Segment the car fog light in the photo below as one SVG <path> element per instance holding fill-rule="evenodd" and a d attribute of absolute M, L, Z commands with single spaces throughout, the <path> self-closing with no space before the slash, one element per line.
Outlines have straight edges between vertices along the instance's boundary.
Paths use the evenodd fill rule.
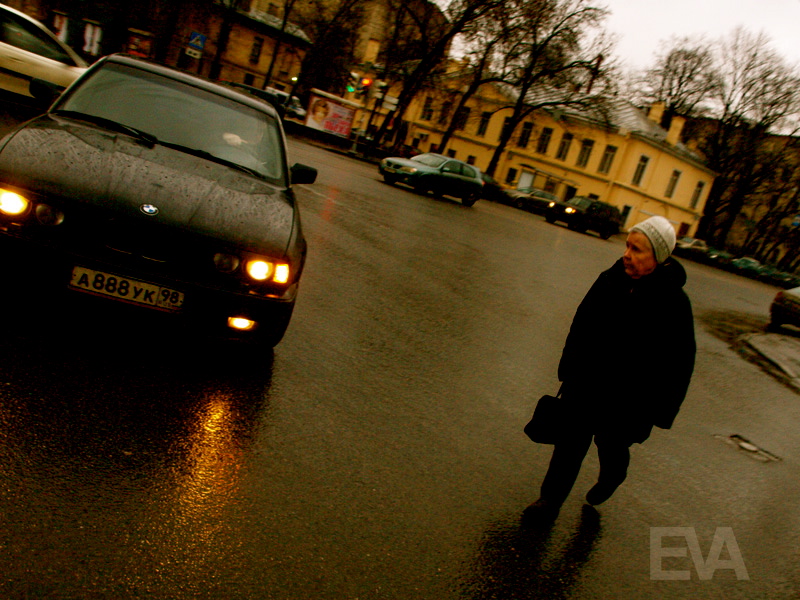
<path fill-rule="evenodd" d="M 253 279 L 260 281 L 266 280 L 270 275 L 272 271 L 272 264 L 263 260 L 249 260 L 246 266 L 247 274 Z"/>
<path fill-rule="evenodd" d="M 228 317 L 228 324 L 231 328 L 242 331 L 247 331 L 252 330 L 255 326 L 255 321 L 250 320 L 242 317 Z"/>
<path fill-rule="evenodd" d="M 234 255 L 223 253 L 216 253 L 213 258 L 216 268 L 220 271 L 226 273 L 232 273 L 238 269 L 240 262 L 239 258 Z"/>
<path fill-rule="evenodd" d="M 290 270 L 289 265 L 285 264 L 276 264 L 275 274 L 273 280 L 277 283 L 286 284 L 289 280 L 290 274 Z"/>
<path fill-rule="evenodd" d="M 35 214 L 38 221 L 43 225 L 60 225 L 64 220 L 64 214 L 59 210 L 47 204 L 38 204 L 35 209 Z"/>
<path fill-rule="evenodd" d="M 23 197 L 17 193 L 6 190 L 2 190 L 0 193 L 0 212 L 13 216 L 20 215 L 26 211 L 28 207 L 28 201 Z"/>

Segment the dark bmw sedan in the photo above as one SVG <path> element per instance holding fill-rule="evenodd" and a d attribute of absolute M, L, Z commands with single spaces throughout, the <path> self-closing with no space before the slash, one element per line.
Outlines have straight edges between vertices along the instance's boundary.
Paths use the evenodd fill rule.
<path fill-rule="evenodd" d="M 0 142 L 0 240 L 6 272 L 53 303 L 63 300 L 125 304 L 152 316 L 158 311 L 211 334 L 246 339 L 272 346 L 280 342 L 291 318 L 307 251 L 291 183 L 314 183 L 316 170 L 298 164 L 288 169 L 284 134 L 277 114 L 271 106 L 229 88 L 149 62 L 115 54 L 96 63 L 54 103 L 46 114 L 18 128 Z M 41 97 L 46 88 L 36 81 L 31 88 Z"/>

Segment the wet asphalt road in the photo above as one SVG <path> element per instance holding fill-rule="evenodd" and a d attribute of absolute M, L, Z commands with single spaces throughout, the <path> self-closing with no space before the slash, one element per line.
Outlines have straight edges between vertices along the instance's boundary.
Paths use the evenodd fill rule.
<path fill-rule="evenodd" d="M 676 426 L 634 449 L 630 479 L 596 515 L 582 509 L 582 494 L 593 484 L 597 463 L 591 453 L 573 493 L 553 528 L 522 528 L 519 512 L 536 497 L 550 449 L 531 444 L 520 431 L 539 395 L 556 391 L 555 366 L 575 308 L 597 274 L 620 255 L 623 243 L 575 233 L 509 207 L 480 202 L 472 209 L 383 184 L 374 167 L 294 141 L 290 157 L 320 168 L 318 183 L 297 190 L 310 250 L 297 308 L 286 338 L 272 354 L 260 355 L 179 335 L 168 326 L 106 312 L 95 315 L 54 310 L 34 326 L 9 316 L 0 347 L 0 598 L 506 599 L 547 598 L 795 598 L 800 595 L 797 431 L 800 415 L 797 395 L 729 348 L 704 322 L 720 313 L 764 320 L 775 288 L 688 263 L 689 291 L 695 305 L 699 352 L 695 380 Z M 748 581 L 731 569 L 717 570 L 712 580 L 700 580 L 689 556 L 663 559 L 664 569 L 690 571 L 690 581 L 658 581 L 651 578 L 651 527 L 693 527 L 706 557 L 717 529 L 730 526 L 747 567 Z M 714 436 L 743 435 L 781 458 L 764 464 Z M 620 322 L 620 335 L 648 335 L 653 325 Z"/>

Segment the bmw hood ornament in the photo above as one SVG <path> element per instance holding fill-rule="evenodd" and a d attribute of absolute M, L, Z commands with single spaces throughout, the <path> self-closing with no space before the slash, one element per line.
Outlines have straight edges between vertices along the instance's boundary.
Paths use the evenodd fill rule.
<path fill-rule="evenodd" d="M 142 213 L 148 216 L 156 216 L 159 212 L 159 208 L 152 204 L 142 204 L 139 208 Z"/>

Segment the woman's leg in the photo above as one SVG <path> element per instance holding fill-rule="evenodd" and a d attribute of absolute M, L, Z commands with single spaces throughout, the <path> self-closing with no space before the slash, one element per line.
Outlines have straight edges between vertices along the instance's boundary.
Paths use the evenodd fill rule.
<path fill-rule="evenodd" d="M 626 479 L 627 471 L 630 461 L 630 452 L 628 443 L 612 436 L 604 436 L 600 434 L 595 437 L 595 443 L 597 447 L 600 466 L 600 471 L 597 484 L 587 494 L 587 503 L 594 505 L 600 504 L 610 498 L 622 482 Z"/>
<path fill-rule="evenodd" d="M 541 485 L 541 500 L 559 507 L 567 498 L 579 474 L 582 462 L 587 453 L 592 441 L 592 434 L 587 432 L 576 433 L 572 439 L 555 445 L 547 473 Z"/>

